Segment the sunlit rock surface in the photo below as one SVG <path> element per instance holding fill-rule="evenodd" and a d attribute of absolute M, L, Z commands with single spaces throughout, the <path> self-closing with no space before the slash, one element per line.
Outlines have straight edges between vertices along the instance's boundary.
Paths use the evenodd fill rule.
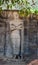
<path fill-rule="evenodd" d="M 32 61 L 28 64 L 26 65 L 38 65 L 38 60 L 37 59 Z"/>

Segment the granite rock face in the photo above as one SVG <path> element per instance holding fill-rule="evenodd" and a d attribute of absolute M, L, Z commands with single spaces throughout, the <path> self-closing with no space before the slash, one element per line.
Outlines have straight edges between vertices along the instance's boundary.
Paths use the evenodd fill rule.
<path fill-rule="evenodd" d="M 21 55 L 23 55 L 25 59 L 25 56 L 30 57 L 31 56 L 32 59 L 32 56 L 35 56 L 35 59 L 37 57 L 38 58 L 38 15 L 32 14 L 30 16 L 24 19 L 24 18 L 23 19 L 20 19 L 20 18 L 16 22 L 18 21 L 19 23 L 16 24 L 14 23 L 15 20 L 14 20 L 14 18 L 13 18 L 13 12 L 7 12 L 6 11 L 2 13 L 2 17 L 0 17 L 0 56 L 3 56 L 6 55 L 7 57 L 13 57 L 13 52 L 14 50 L 13 50 L 14 48 L 13 48 L 13 41 L 14 41 L 14 45 L 17 42 L 19 44 L 18 42 L 20 42 L 21 46 L 20 46 L 21 47 L 19 51 Z M 13 31 L 15 30 L 15 31 L 17 30 L 18 31 L 21 30 L 21 33 L 19 35 L 17 35 L 18 36 L 18 38 L 20 37 L 21 42 L 19 41 L 18 42 L 17 41 L 16 42 L 13 40 L 13 36 L 12 35 L 13 35 Z M 5 16 L 3 17 L 3 14 L 5 14 Z M 18 33 L 14 33 L 14 34 L 18 34 Z M 18 47 L 18 45 L 15 46 Z M 10 23 L 11 21 L 12 23 Z M 10 27 L 10 25 L 12 26 Z M 21 23 L 20 23 L 21 20 Z M 15 27 L 14 27 L 15 24 Z M 17 39 L 14 39 L 17 40 Z M 1 21 L 3 21 L 1 22 Z M 22 28 L 22 27 L 24 27 Z M 10 28 L 12 28 L 10 29 Z M 22 50 L 20 51 L 20 50 Z M 14 23 L 14 24 L 13 23 Z M 20 24 L 20 25 L 19 25 Z M 19 25 L 19 26 L 18 25 Z M 21 36 L 20 36 L 21 35 Z M 12 36 L 12 37 L 11 36 Z M 19 40 L 19 39 L 18 39 Z M 22 40 L 21 39 L 22 39 Z M 17 48 L 18 49 L 18 48 Z M 16 53 L 16 52 L 15 53 Z"/>

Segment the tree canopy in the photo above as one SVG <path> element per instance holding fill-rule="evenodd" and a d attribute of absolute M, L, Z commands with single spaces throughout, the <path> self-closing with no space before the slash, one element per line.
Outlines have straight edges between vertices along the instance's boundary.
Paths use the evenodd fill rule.
<path fill-rule="evenodd" d="M 24 16 L 25 15 L 29 15 L 27 14 L 33 13 L 38 14 L 38 0 L 0 0 L 0 11 L 3 10 L 20 10 L 20 14 Z"/>

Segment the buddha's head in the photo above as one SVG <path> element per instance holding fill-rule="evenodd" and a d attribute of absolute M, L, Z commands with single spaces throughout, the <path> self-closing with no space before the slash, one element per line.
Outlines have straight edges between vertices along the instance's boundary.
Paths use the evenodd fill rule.
<path fill-rule="evenodd" d="M 13 14 L 14 19 L 18 19 L 19 17 L 19 15 L 17 11 L 14 11 Z"/>

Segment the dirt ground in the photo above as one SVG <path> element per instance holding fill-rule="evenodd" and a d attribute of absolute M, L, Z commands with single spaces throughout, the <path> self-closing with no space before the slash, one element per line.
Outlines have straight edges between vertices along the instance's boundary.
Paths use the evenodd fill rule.
<path fill-rule="evenodd" d="M 11 59 L 3 58 L 5 59 L 0 58 L 0 65 L 25 65 L 25 62 L 19 59 Z"/>
<path fill-rule="evenodd" d="M 26 62 L 20 59 L 16 59 L 8 58 L 10 59 L 6 58 L 0 58 L 0 65 L 38 65 L 38 59 L 37 59 L 30 61 L 31 62 L 26 64 Z"/>

